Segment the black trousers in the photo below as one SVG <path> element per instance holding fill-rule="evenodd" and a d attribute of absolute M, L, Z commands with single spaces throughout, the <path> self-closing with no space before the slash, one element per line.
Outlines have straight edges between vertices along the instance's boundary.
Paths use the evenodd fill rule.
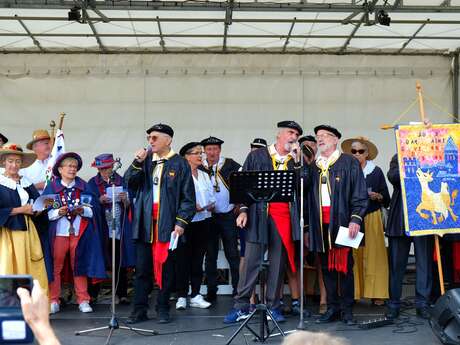
<path fill-rule="evenodd" d="M 388 305 L 390 308 L 399 309 L 401 304 L 402 286 L 408 260 L 411 243 L 413 242 L 414 246 L 416 263 L 416 285 L 415 283 L 416 296 L 415 303 L 417 308 L 426 307 L 430 302 L 430 298 L 433 282 L 433 236 L 420 236 L 414 237 L 402 236 L 400 237 L 388 237 L 389 241 L 390 287 L 389 291 L 390 295 L 390 299 Z"/>
<path fill-rule="evenodd" d="M 354 281 L 353 266 L 354 262 L 352 252 L 352 248 L 349 248 L 347 259 L 347 273 L 340 273 L 335 270 L 329 270 L 328 266 L 329 248 L 329 236 L 328 232 L 329 224 L 323 224 L 323 235 L 325 251 L 324 253 L 319 253 L 320 262 L 327 296 L 327 303 L 328 309 L 331 309 L 337 312 L 341 311 L 345 314 L 351 315 L 354 302 Z"/>
<path fill-rule="evenodd" d="M 141 241 L 135 241 L 136 251 L 136 268 L 134 285 L 135 293 L 133 314 L 147 313 L 149 307 L 148 295 L 153 291 L 153 272 L 152 249 L 152 244 Z M 162 289 L 158 292 L 156 310 L 159 311 L 169 311 L 169 300 L 171 289 L 174 289 L 174 280 L 173 278 L 175 274 L 174 259 L 169 250 L 167 261 L 163 264 L 162 279 Z"/>
<path fill-rule="evenodd" d="M 201 221 L 195 222 L 191 222 L 187 228 L 185 236 L 186 240 L 184 244 L 176 254 L 175 260 L 176 274 L 176 290 L 178 297 L 187 297 L 189 282 L 191 286 L 191 296 L 192 298 L 199 294 L 203 277 L 203 261 L 206 251 L 209 238 L 209 233 L 211 221 L 210 218 Z"/>
<path fill-rule="evenodd" d="M 217 279 L 217 262 L 219 247 L 219 240 L 221 237 L 226 258 L 229 264 L 232 280 L 233 292 L 236 293 L 239 279 L 239 265 L 240 257 L 238 249 L 238 230 L 236 226 L 236 219 L 232 210 L 231 212 L 223 214 L 213 214 L 211 221 L 211 227 L 209 233 L 209 239 L 207 247 L 205 265 L 207 280 L 208 293 L 216 293 L 218 284 Z"/>
<path fill-rule="evenodd" d="M 328 268 L 328 260 L 329 250 L 327 245 L 325 253 L 321 253 L 319 254 L 325 287 L 326 288 L 328 309 L 332 309 L 337 312 L 341 311 L 345 314 L 351 314 L 354 301 L 354 286 L 353 261 L 352 248 L 349 249 L 347 260 L 347 273 L 340 273 L 334 270 L 330 271 Z M 338 292 L 340 288 L 340 298 Z"/>

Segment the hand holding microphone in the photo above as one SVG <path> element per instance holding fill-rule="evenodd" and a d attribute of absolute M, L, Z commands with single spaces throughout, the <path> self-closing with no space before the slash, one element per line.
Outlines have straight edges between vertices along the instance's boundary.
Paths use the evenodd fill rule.
<path fill-rule="evenodd" d="M 298 143 L 299 142 L 292 142 L 291 144 L 290 142 L 291 149 L 291 153 L 297 163 L 298 162 L 300 161 L 300 147 Z"/>

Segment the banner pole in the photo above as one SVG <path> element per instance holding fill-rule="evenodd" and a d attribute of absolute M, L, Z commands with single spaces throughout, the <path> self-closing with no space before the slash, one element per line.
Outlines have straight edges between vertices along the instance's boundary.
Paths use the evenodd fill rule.
<path fill-rule="evenodd" d="M 442 265 L 440 250 L 439 235 L 434 235 L 435 245 L 435 251 L 437 262 L 439 277 L 440 291 L 442 296 L 445 292 L 444 281 Z M 422 88 L 421 83 L 417 81 L 416 85 L 416 89 L 418 98 L 420 114 L 421 119 L 425 126 L 425 120 L 426 120 L 425 116 L 424 99 L 423 101 Z"/>

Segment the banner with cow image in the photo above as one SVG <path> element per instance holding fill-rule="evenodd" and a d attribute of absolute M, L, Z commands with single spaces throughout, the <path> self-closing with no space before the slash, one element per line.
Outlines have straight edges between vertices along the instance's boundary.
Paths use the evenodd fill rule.
<path fill-rule="evenodd" d="M 433 234 L 441 235 L 455 233 L 460 233 L 460 202 L 458 195 L 460 188 L 459 150 L 460 142 L 460 124 L 438 124 L 427 127 L 420 125 L 401 125 L 395 130 L 401 183 L 406 234 L 410 236 L 417 236 Z"/>

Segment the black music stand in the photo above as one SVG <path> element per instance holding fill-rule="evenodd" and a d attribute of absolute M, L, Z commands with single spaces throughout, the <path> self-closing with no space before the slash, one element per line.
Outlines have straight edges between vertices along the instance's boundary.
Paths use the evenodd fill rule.
<path fill-rule="evenodd" d="M 245 327 L 254 335 L 257 340 L 263 343 L 270 337 L 271 330 L 269 329 L 267 315 L 268 315 L 282 336 L 285 336 L 284 332 L 274 318 L 266 304 L 265 297 L 266 274 L 269 263 L 269 258 L 265 258 L 265 250 L 269 244 L 268 235 L 268 215 L 267 211 L 269 202 L 289 202 L 294 200 L 294 196 L 296 185 L 296 176 L 294 171 L 244 171 L 231 174 L 230 179 L 230 201 L 233 203 L 239 203 L 248 206 L 254 203 L 262 203 L 262 209 L 259 215 L 260 218 L 258 231 L 259 235 L 260 243 L 264 250 L 261 250 L 261 257 L 259 269 L 260 303 L 256 305 L 256 309 L 250 313 L 247 319 L 243 322 L 226 343 L 227 345 L 231 343 L 241 330 Z M 257 314 L 255 313 L 260 313 L 260 328 L 258 333 L 252 329 L 249 325 L 250 320 Z"/>

